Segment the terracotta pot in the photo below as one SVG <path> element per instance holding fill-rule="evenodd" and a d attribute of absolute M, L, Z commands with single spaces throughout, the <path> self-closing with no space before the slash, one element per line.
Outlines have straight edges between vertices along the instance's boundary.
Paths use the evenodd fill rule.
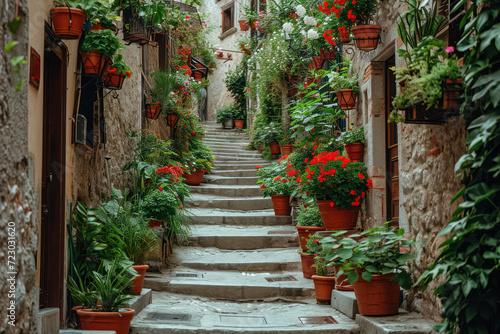
<path fill-rule="evenodd" d="M 314 232 L 323 231 L 327 230 L 323 227 L 302 226 L 295 226 L 298 232 L 299 240 L 302 251 L 306 251 L 307 249 L 306 245 L 307 241 L 308 240 L 310 235 L 316 233 Z"/>
<path fill-rule="evenodd" d="M 344 146 L 346 150 L 349 159 L 355 162 L 358 162 L 363 160 L 363 158 L 364 144 L 360 143 L 350 143 L 352 144 L 347 144 Z"/>
<path fill-rule="evenodd" d="M 270 151 L 271 149 L 271 154 L 275 155 L 280 154 L 280 148 L 278 142 L 271 142 L 273 143 L 269 143 Z"/>
<path fill-rule="evenodd" d="M 229 119 L 227 120 L 223 123 L 223 128 L 224 128 L 228 129 L 226 128 L 232 129 L 234 127 L 234 123 L 233 119 Z"/>
<path fill-rule="evenodd" d="M 243 129 L 244 125 L 245 120 L 244 122 L 244 120 L 240 120 L 236 119 L 238 120 L 234 120 L 234 122 L 236 129 Z"/>
<path fill-rule="evenodd" d="M 74 8 L 62 7 L 58 7 L 50 9 L 50 16 L 51 16 L 56 36 L 62 39 L 79 39 L 82 33 L 83 26 L 86 18 L 84 11 L 79 9 Z"/>
<path fill-rule="evenodd" d="M 206 69 L 202 66 L 204 65 L 199 64 L 195 63 L 197 64 L 194 64 L 196 68 L 201 69 L 203 70 L 199 71 L 193 71 L 193 75 L 192 73 L 193 78 L 197 80 L 201 80 L 204 76 L 206 73 Z"/>
<path fill-rule="evenodd" d="M 322 56 L 326 59 L 333 59 L 335 58 L 336 50 L 334 49 L 330 51 L 327 51 L 321 47 L 320 50 Z"/>
<path fill-rule="evenodd" d="M 245 23 L 248 21 L 244 20 L 239 20 L 238 22 L 240 26 L 240 30 L 245 31 L 247 31 L 251 28 Z"/>
<path fill-rule="evenodd" d="M 342 110 L 352 109 L 355 107 L 356 99 L 356 93 L 351 89 L 342 89 L 344 90 L 340 90 L 336 93 L 337 99 L 337 100 Z"/>
<path fill-rule="evenodd" d="M 358 216 L 360 210 L 355 208 L 349 209 L 342 209 L 334 205 L 333 207 L 331 206 L 332 200 L 317 200 L 316 202 L 323 220 L 324 226 L 327 231 L 334 230 L 347 230 L 354 229 L 356 225 Z"/>
<path fill-rule="evenodd" d="M 351 31 L 354 36 L 355 43 L 358 49 L 366 51 L 374 50 L 377 46 L 381 30 L 381 25 L 361 25 L 359 26 L 352 27 Z"/>
<path fill-rule="evenodd" d="M 104 77 L 103 81 L 103 85 L 107 88 L 111 89 L 120 90 L 124 81 L 125 77 L 125 75 L 123 74 L 107 73 Z"/>
<path fill-rule="evenodd" d="M 293 19 L 295 19 L 299 18 L 298 14 L 295 12 L 290 12 L 289 17 Z"/>
<path fill-rule="evenodd" d="M 77 325 L 77 329 L 82 329 L 81 323 L 79 317 L 77 313 L 77 309 L 78 310 L 82 309 L 82 306 L 75 306 L 71 308 L 71 312 L 70 317 L 76 324 Z"/>
<path fill-rule="evenodd" d="M 352 40 L 351 38 L 347 37 L 339 36 L 339 42 L 343 44 L 347 44 L 351 42 Z"/>
<path fill-rule="evenodd" d="M 253 53 L 247 49 L 246 50 L 246 46 L 245 48 L 246 44 L 244 44 L 241 46 L 241 50 L 247 54 L 247 55 L 251 55 Z"/>
<path fill-rule="evenodd" d="M 182 45 L 182 46 L 178 48 L 178 52 L 181 52 L 185 54 L 186 55 L 190 55 L 192 51 L 192 47 L 188 45 Z"/>
<path fill-rule="evenodd" d="M 149 267 L 149 265 L 133 265 L 132 268 L 134 268 L 140 276 L 134 279 L 132 295 L 140 295 L 142 291 L 144 281 L 146 272 Z"/>
<path fill-rule="evenodd" d="M 155 105 L 146 104 L 146 117 L 151 119 L 155 119 L 156 120 L 158 118 L 161 111 L 161 106 L 155 104 Z"/>
<path fill-rule="evenodd" d="M 312 61 L 308 63 L 311 70 L 319 70 L 323 68 L 323 65 L 325 61 L 325 58 L 322 56 L 312 56 Z"/>
<path fill-rule="evenodd" d="M 108 62 L 109 57 L 101 55 L 102 54 L 96 51 L 92 50 L 88 53 L 81 53 L 82 62 L 83 66 L 83 72 L 86 74 L 100 76 L 104 69 L 104 68 Z"/>
<path fill-rule="evenodd" d="M 339 273 L 340 266 L 334 266 L 334 269 L 336 280 L 335 288 L 338 290 L 343 291 L 354 291 L 354 287 L 351 285 L 347 279 L 347 276 L 345 275 L 338 276 L 338 271 Z"/>
<path fill-rule="evenodd" d="M 283 215 L 287 216 L 291 214 L 291 207 L 289 203 L 290 197 L 291 196 L 285 196 L 280 194 L 278 195 L 272 195 L 271 197 L 275 214 L 276 215 Z"/>
<path fill-rule="evenodd" d="M 131 320 L 135 313 L 135 310 L 131 309 L 122 309 L 125 311 L 119 312 L 97 312 L 90 309 L 79 309 L 77 311 L 83 330 L 115 331 L 118 334 L 128 334 L 129 332 Z"/>
<path fill-rule="evenodd" d="M 280 145 L 280 149 L 282 157 L 283 156 L 290 155 L 294 150 L 294 145 L 292 144 L 288 144 L 286 145 Z"/>
<path fill-rule="evenodd" d="M 460 92 L 460 88 L 462 84 L 462 78 L 454 80 L 446 79 L 445 85 L 445 89 L 443 91 L 443 109 L 450 109 L 459 108 L 460 104 L 457 100 L 457 96 L 458 96 Z"/>
<path fill-rule="evenodd" d="M 167 115 L 167 125 L 171 127 L 175 127 L 176 124 L 178 120 L 178 116 L 172 114 L 168 114 L 170 115 Z"/>
<path fill-rule="evenodd" d="M 386 315 L 397 314 L 399 305 L 400 288 L 398 283 L 390 280 L 393 276 L 393 274 L 386 275 L 373 275 L 371 282 L 367 282 L 360 276 L 358 280 L 353 285 L 359 309 L 360 314 L 365 315 Z"/>
<path fill-rule="evenodd" d="M 335 277 L 325 276 L 321 276 L 313 275 L 312 278 L 314 282 L 315 292 L 315 296 L 318 304 L 331 304 L 331 297 L 332 291 L 335 287 L 335 281 L 336 283 Z"/>
<path fill-rule="evenodd" d="M 196 171 L 191 172 L 191 174 L 182 174 L 182 177 L 185 178 L 184 183 L 189 185 L 198 186 L 201 184 L 202 178 L 204 174 L 204 171 L 199 170 L 201 171 L 196 170 Z"/>
<path fill-rule="evenodd" d="M 162 222 L 157 220 L 151 219 L 148 223 L 148 227 L 151 228 L 153 228 L 163 226 L 163 223 Z"/>
<path fill-rule="evenodd" d="M 302 269 L 303 273 L 303 277 L 308 278 L 312 278 L 312 276 L 316 274 L 316 268 L 311 267 L 314 263 L 314 255 L 310 255 L 304 254 L 302 252 L 300 253 L 301 259 Z"/>

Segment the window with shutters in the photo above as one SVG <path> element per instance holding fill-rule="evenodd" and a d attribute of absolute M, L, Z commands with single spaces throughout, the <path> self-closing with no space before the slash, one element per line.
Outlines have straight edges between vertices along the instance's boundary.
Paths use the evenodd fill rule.
<path fill-rule="evenodd" d="M 230 29 L 234 27 L 234 2 L 232 2 L 222 7 L 222 33 L 224 33 Z"/>

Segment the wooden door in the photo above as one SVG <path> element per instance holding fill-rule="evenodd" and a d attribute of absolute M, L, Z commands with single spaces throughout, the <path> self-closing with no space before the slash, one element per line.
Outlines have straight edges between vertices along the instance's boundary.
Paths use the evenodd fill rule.
<path fill-rule="evenodd" d="M 44 58 L 44 63 L 43 140 L 42 192 L 41 246 L 40 281 L 40 308 L 53 307 L 59 308 L 61 312 L 61 322 L 63 313 L 64 279 L 65 267 L 64 263 L 65 245 L 65 180 L 66 116 L 66 64 L 67 50 L 59 45 L 51 38 L 51 34 L 47 31 Z"/>
<path fill-rule="evenodd" d="M 399 224 L 399 173 L 398 150 L 398 136 L 397 123 L 391 122 L 386 124 L 386 160 L 387 172 L 386 170 L 387 190 L 386 194 L 387 202 L 387 219 L 392 221 L 393 225 L 398 226 Z M 389 68 L 395 66 L 395 56 L 393 56 L 387 60 L 385 66 L 386 80 L 386 120 L 387 120 L 391 111 L 391 103 L 396 94 L 396 81 L 394 72 Z"/>

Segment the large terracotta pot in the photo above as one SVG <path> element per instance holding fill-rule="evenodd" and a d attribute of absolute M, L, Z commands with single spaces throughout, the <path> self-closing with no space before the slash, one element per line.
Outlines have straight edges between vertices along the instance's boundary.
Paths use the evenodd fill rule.
<path fill-rule="evenodd" d="M 325 61 L 325 57 L 321 56 L 312 56 L 312 61 L 308 63 L 311 70 L 319 70 L 323 68 L 323 65 Z"/>
<path fill-rule="evenodd" d="M 347 276 L 345 275 L 338 276 L 338 271 L 339 273 L 340 266 L 334 266 L 334 270 L 336 279 L 336 283 L 335 287 L 337 290 L 346 291 L 354 291 L 354 287 L 351 285 L 347 279 Z"/>
<path fill-rule="evenodd" d="M 451 109 L 458 108 L 461 104 L 457 101 L 457 97 L 460 92 L 460 88 L 462 83 L 462 78 L 454 80 L 446 79 L 445 85 L 445 89 L 443 91 L 443 109 Z"/>
<path fill-rule="evenodd" d="M 348 156 L 350 160 L 357 162 L 363 160 L 363 158 L 364 144 L 360 143 L 353 143 L 349 144 L 345 144 L 345 148 Z"/>
<path fill-rule="evenodd" d="M 285 196 L 280 194 L 278 195 L 272 195 L 271 197 L 275 214 L 276 215 L 290 215 L 291 213 L 291 207 L 289 202 L 290 198 L 290 196 Z"/>
<path fill-rule="evenodd" d="M 62 39 L 79 39 L 82 33 L 83 25 L 85 21 L 86 16 L 83 10 L 78 9 L 74 8 L 62 7 L 59 7 L 50 9 L 50 16 L 51 16 L 56 36 Z"/>
<path fill-rule="evenodd" d="M 331 297 L 332 291 L 335 287 L 335 281 L 336 283 L 335 277 L 325 276 L 321 276 L 313 275 L 312 278 L 314 282 L 315 292 L 315 296 L 318 304 L 331 304 Z"/>
<path fill-rule="evenodd" d="M 244 120 L 234 120 L 234 122 L 236 129 L 243 129 L 244 125 Z"/>
<path fill-rule="evenodd" d="M 386 315 L 397 314 L 399 305 L 400 288 L 398 283 L 390 280 L 393 276 L 393 274 L 389 274 L 387 275 L 373 275 L 371 282 L 367 282 L 360 276 L 357 282 L 353 284 L 354 289 L 359 309 L 360 314 L 365 315 Z"/>
<path fill-rule="evenodd" d="M 280 148 L 278 142 L 271 142 L 273 143 L 269 143 L 270 150 L 272 155 L 280 154 Z"/>
<path fill-rule="evenodd" d="M 323 227 L 302 226 L 296 226 L 295 228 L 297 229 L 299 238 L 300 246 L 303 252 L 307 250 L 306 244 L 308 239 L 310 235 L 315 233 L 316 232 L 321 231 L 325 231 L 325 228 Z"/>
<path fill-rule="evenodd" d="M 247 31 L 251 28 L 245 23 L 248 21 L 244 20 L 239 20 L 238 22 L 240 26 L 240 30 L 245 31 Z"/>
<path fill-rule="evenodd" d="M 332 201 L 328 200 L 317 200 L 316 203 L 317 204 L 326 230 L 347 230 L 354 229 L 356 225 L 359 213 L 359 209 L 351 208 L 353 209 L 341 209 L 335 205 L 331 206 Z"/>
<path fill-rule="evenodd" d="M 102 54 L 96 51 L 92 50 L 88 53 L 81 53 L 83 68 L 83 72 L 86 74 L 100 76 L 104 68 L 108 62 L 109 58 L 106 56 L 100 55 Z"/>
<path fill-rule="evenodd" d="M 292 153 L 293 153 L 294 147 L 294 145 L 292 144 L 288 145 L 280 145 L 281 154 L 282 156 L 289 155 Z"/>
<path fill-rule="evenodd" d="M 316 274 L 316 268 L 311 267 L 314 263 L 314 255 L 310 255 L 304 254 L 302 252 L 300 253 L 302 266 L 303 276 L 310 279 L 312 278 L 312 276 Z"/>
<path fill-rule="evenodd" d="M 186 179 L 183 182 L 189 185 L 197 186 L 201 184 L 202 178 L 204 174 L 204 172 L 200 170 L 201 171 L 195 170 L 197 171 L 192 171 L 191 174 L 182 174 L 182 177 Z"/>
<path fill-rule="evenodd" d="M 97 312 L 90 309 L 78 309 L 77 311 L 83 330 L 115 331 L 118 334 L 128 334 L 129 332 L 131 320 L 135 313 L 135 310 L 131 309 L 125 309 L 121 312 Z"/>
<path fill-rule="evenodd" d="M 351 89 L 343 89 L 345 90 L 340 90 L 336 92 L 337 100 L 342 110 L 352 109 L 355 107 L 356 99 L 356 93 Z"/>
<path fill-rule="evenodd" d="M 142 291 L 144 281 L 146 272 L 149 267 L 149 265 L 133 265 L 132 268 L 134 268 L 140 276 L 134 279 L 132 295 L 140 295 Z"/>
<path fill-rule="evenodd" d="M 374 50 L 377 46 L 381 30 L 381 25 L 361 25 L 359 26 L 352 27 L 351 31 L 354 36 L 355 42 L 358 49 L 366 51 Z"/>

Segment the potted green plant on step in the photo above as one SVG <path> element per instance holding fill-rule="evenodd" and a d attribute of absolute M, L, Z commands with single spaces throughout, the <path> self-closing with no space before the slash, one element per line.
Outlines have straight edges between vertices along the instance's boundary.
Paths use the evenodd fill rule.
<path fill-rule="evenodd" d="M 271 197 L 273 204 L 275 215 L 290 215 L 291 211 L 290 200 L 290 196 L 293 191 L 293 184 L 286 173 L 286 160 L 282 160 L 282 161 L 257 169 L 257 176 L 259 176 L 259 181 L 256 182 L 260 184 L 264 194 L 264 197 Z"/>
<path fill-rule="evenodd" d="M 327 262 L 324 257 L 324 256 L 321 252 L 314 257 L 314 265 L 312 265 L 316 270 L 316 274 L 311 277 L 313 279 L 315 290 L 315 296 L 318 304 L 325 304 L 329 305 L 331 303 L 331 299 L 332 291 L 335 287 L 336 278 L 330 269 Z"/>
<path fill-rule="evenodd" d="M 246 113 L 244 108 L 240 106 L 235 106 L 233 113 L 234 124 L 235 124 L 236 129 L 243 129 L 246 117 Z"/>
<path fill-rule="evenodd" d="M 358 129 L 352 129 L 343 133 L 340 139 L 344 146 L 348 156 L 352 161 L 358 162 L 363 160 L 363 153 L 365 140 L 364 137 L 364 128 L 362 127 Z"/>
<path fill-rule="evenodd" d="M 306 245 L 308 238 L 309 240 L 310 235 L 318 231 L 323 231 L 325 230 L 321 216 L 318 208 L 315 202 L 307 203 L 306 206 L 304 204 L 300 204 L 298 211 L 297 220 L 297 224 L 295 228 L 297 229 L 301 249 L 303 251 L 307 250 Z"/>
<path fill-rule="evenodd" d="M 224 107 L 217 110 L 216 115 L 216 119 L 217 123 L 221 123 L 222 124 L 224 129 L 232 129 L 234 126 L 234 121 L 233 123 L 234 117 L 235 107 L 234 105 L 230 105 Z"/>
<path fill-rule="evenodd" d="M 303 277 L 310 279 L 312 279 L 313 275 L 316 275 L 316 267 L 314 267 L 315 262 L 314 258 L 321 252 L 322 248 L 321 244 L 319 242 L 322 236 L 317 232 L 309 236 L 311 237 L 306 241 L 306 250 L 299 252 L 301 258 L 301 262 L 303 274 Z"/>
<path fill-rule="evenodd" d="M 90 75 L 101 76 L 105 66 L 108 62 L 116 53 L 119 49 L 124 48 L 120 41 L 110 29 L 103 30 L 89 31 L 84 40 L 80 48 L 84 73 Z"/>

